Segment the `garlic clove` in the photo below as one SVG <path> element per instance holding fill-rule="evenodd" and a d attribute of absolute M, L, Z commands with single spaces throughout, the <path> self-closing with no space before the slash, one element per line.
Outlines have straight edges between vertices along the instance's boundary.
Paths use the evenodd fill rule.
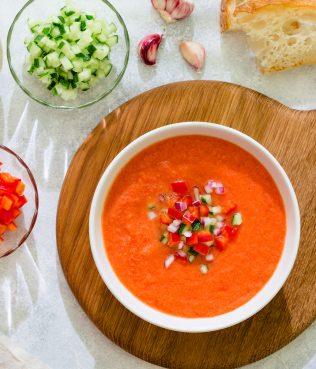
<path fill-rule="evenodd" d="M 170 14 L 166 11 L 162 10 L 159 10 L 159 13 L 161 17 L 167 24 L 174 23 L 176 22 L 176 19 L 173 19 Z"/>
<path fill-rule="evenodd" d="M 151 0 L 153 7 L 158 10 L 165 10 L 166 6 L 166 4 L 167 0 Z"/>
<path fill-rule="evenodd" d="M 197 71 L 201 70 L 204 65 L 205 61 L 205 55 L 206 57 L 205 48 L 201 44 L 191 41 L 183 41 L 179 46 L 181 54 L 187 62 L 193 66 Z"/>
<path fill-rule="evenodd" d="M 191 0 L 184 0 L 186 1 L 181 1 L 179 4 L 170 14 L 173 19 L 179 20 L 187 17 L 190 16 L 194 9 L 194 2 Z"/>
<path fill-rule="evenodd" d="M 178 7 L 180 3 L 184 1 L 185 0 L 167 0 L 166 2 L 166 6 L 165 10 L 170 14 Z"/>
<path fill-rule="evenodd" d="M 162 40 L 162 35 L 156 34 L 150 34 L 142 39 L 139 43 L 138 48 L 138 53 L 142 61 L 147 65 L 155 65 L 156 63 L 156 58 L 159 46 Z"/>

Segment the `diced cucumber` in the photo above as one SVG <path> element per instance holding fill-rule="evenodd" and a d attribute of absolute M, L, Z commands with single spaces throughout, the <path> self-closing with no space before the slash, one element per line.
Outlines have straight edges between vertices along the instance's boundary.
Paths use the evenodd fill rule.
<path fill-rule="evenodd" d="M 233 214 L 232 219 L 232 225 L 236 225 L 237 226 L 241 225 L 243 221 L 242 218 L 242 214 L 238 212 L 238 213 Z"/>
<path fill-rule="evenodd" d="M 110 37 L 106 40 L 107 45 L 110 47 L 111 47 L 115 46 L 118 42 L 118 37 L 119 36 L 115 35 Z"/>
<path fill-rule="evenodd" d="M 42 49 L 33 42 L 29 45 L 28 50 L 30 54 L 30 55 L 33 59 L 38 57 L 42 55 Z"/>
<path fill-rule="evenodd" d="M 112 34 L 118 31 L 114 23 L 108 24 L 104 19 L 97 19 L 95 14 L 79 11 L 72 5 L 68 3 L 61 9 L 59 14 L 51 16 L 48 20 L 44 21 L 32 20 L 28 21 L 29 27 L 32 33 L 32 37 L 24 41 L 29 53 L 28 60 L 28 72 L 38 78 L 51 91 L 54 96 L 59 96 L 66 100 L 76 98 L 78 90 L 86 91 L 100 80 L 106 78 L 110 73 L 112 69 L 112 65 L 109 59 L 111 49 L 118 41 L 118 36 Z"/>
<path fill-rule="evenodd" d="M 61 65 L 61 61 L 60 61 L 58 53 L 56 51 L 46 55 L 45 58 L 47 62 L 47 65 L 52 67 L 55 68 L 59 67 Z"/>
<path fill-rule="evenodd" d="M 74 90 L 64 90 L 62 91 L 60 96 L 66 101 L 70 100 L 74 100 L 77 96 L 77 92 Z"/>
<path fill-rule="evenodd" d="M 105 45 L 97 45 L 96 50 L 93 54 L 93 57 L 98 58 L 96 59 L 102 60 L 108 55 L 110 51 L 110 47 L 108 45 L 104 44 Z"/>
<path fill-rule="evenodd" d="M 82 49 L 85 49 L 89 44 L 93 42 L 93 38 L 92 40 L 91 36 L 85 36 L 81 38 L 80 38 L 78 42 L 77 43 L 78 47 Z"/>
<path fill-rule="evenodd" d="M 168 238 L 167 233 L 165 233 L 161 236 L 160 241 L 161 243 L 165 245 L 168 243 Z"/>
<path fill-rule="evenodd" d="M 73 65 L 70 61 L 66 56 L 63 56 L 60 60 L 62 65 L 66 71 L 70 71 L 73 67 Z"/>
<path fill-rule="evenodd" d="M 96 40 L 100 43 L 105 44 L 107 40 L 107 36 L 102 33 L 98 34 L 97 34 L 95 38 L 96 38 Z"/>
<path fill-rule="evenodd" d="M 107 27 L 107 32 L 109 35 L 113 33 L 117 32 L 117 28 L 115 24 L 114 23 L 110 23 Z"/>
<path fill-rule="evenodd" d="M 209 268 L 207 264 L 201 264 L 200 269 L 201 273 L 203 274 L 207 274 L 209 270 Z"/>
<path fill-rule="evenodd" d="M 202 194 L 204 195 L 200 195 L 201 202 L 209 205 L 212 203 L 212 198 L 210 194 Z"/>
<path fill-rule="evenodd" d="M 105 66 L 104 71 L 105 76 L 108 76 L 110 73 L 112 69 L 112 65 L 111 64 L 107 64 L 109 65 Z"/>
<path fill-rule="evenodd" d="M 51 36 L 54 38 L 56 38 L 61 35 L 61 33 L 60 28 L 59 28 L 55 26 L 51 31 Z"/>
<path fill-rule="evenodd" d="M 83 70 L 83 71 L 78 74 L 79 81 L 81 82 L 88 81 L 90 78 L 91 80 L 91 70 L 86 68 L 84 69 Z"/>

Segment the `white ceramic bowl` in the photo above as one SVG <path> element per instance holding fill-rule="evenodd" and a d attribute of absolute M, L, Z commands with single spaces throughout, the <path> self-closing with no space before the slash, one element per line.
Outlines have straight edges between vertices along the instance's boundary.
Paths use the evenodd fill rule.
<path fill-rule="evenodd" d="M 141 318 L 151 323 L 164 328 L 184 332 L 204 332 L 217 330 L 232 326 L 245 320 L 256 313 L 269 303 L 282 287 L 291 271 L 298 251 L 300 232 L 300 219 L 298 203 L 292 186 L 284 170 L 275 158 L 260 144 L 248 136 L 234 129 L 210 123 L 191 122 L 189 123 L 180 123 L 162 127 L 149 132 L 138 138 L 121 151 L 110 164 L 104 173 L 96 189 L 92 203 L 89 222 L 90 244 L 96 266 L 104 282 L 116 298 L 129 310 Z M 281 194 L 285 206 L 287 231 L 283 253 L 275 271 L 270 279 L 266 284 L 250 301 L 236 309 L 224 314 L 209 318 L 184 318 L 171 315 L 161 312 L 145 304 L 132 294 L 121 282 L 113 270 L 104 247 L 101 220 L 102 213 L 105 200 L 113 182 L 120 171 L 130 159 L 145 148 L 152 144 L 171 137 L 195 134 L 216 137 L 234 143 L 250 153 L 262 163 L 274 180 Z"/>

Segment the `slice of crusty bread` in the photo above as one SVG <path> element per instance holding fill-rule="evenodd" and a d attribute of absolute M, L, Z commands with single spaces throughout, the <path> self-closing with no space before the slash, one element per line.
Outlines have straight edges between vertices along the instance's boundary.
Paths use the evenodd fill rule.
<path fill-rule="evenodd" d="M 221 17 L 221 25 L 222 31 L 242 31 L 247 34 L 250 47 L 252 48 L 262 71 L 266 73 L 288 69 L 307 64 L 316 64 L 316 0 L 222 0 Z"/>

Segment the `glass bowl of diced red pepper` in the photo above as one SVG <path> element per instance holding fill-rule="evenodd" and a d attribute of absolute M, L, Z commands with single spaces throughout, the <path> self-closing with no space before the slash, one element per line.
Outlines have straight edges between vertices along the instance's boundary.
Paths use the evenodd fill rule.
<path fill-rule="evenodd" d="M 30 234 L 36 222 L 38 210 L 38 193 L 35 180 L 30 170 L 23 160 L 15 153 L 10 149 L 0 144 L 0 258 L 7 256 L 21 246 L 26 240 Z"/>

